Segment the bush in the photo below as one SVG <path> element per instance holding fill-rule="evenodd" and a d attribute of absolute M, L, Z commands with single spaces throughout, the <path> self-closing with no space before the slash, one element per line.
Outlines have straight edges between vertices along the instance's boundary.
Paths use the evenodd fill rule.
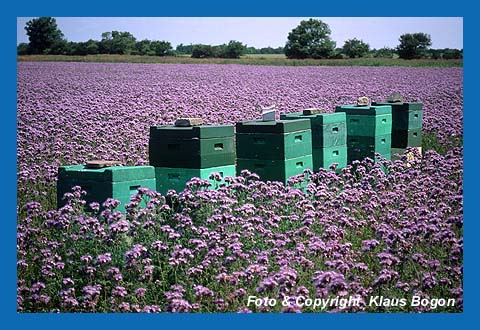
<path fill-rule="evenodd" d="M 192 53 L 191 57 L 194 58 L 210 58 L 215 57 L 215 50 L 213 46 L 209 45 L 197 44 L 198 45 L 193 45 L 192 49 Z"/>
<path fill-rule="evenodd" d="M 17 45 L 17 54 L 20 55 L 28 55 L 29 53 L 29 45 L 26 43 L 19 43 L 21 44 Z"/>

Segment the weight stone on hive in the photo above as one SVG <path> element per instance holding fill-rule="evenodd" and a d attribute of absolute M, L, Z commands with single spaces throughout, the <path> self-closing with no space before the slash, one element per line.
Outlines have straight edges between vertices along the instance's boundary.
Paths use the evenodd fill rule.
<path fill-rule="evenodd" d="M 388 97 L 387 97 L 386 101 L 390 103 L 402 103 L 404 102 L 404 98 L 399 92 L 395 92 Z"/>
<path fill-rule="evenodd" d="M 370 102 L 369 98 L 365 96 L 362 96 L 358 98 L 357 101 L 356 105 L 359 106 L 370 106 Z"/>
<path fill-rule="evenodd" d="M 327 112 L 323 109 L 317 108 L 308 108 L 303 110 L 303 115 L 313 115 L 322 113 L 326 113 Z"/>
<path fill-rule="evenodd" d="M 203 119 L 201 118 L 180 118 L 175 121 L 174 125 L 178 127 L 184 127 L 199 126 L 203 124 Z"/>

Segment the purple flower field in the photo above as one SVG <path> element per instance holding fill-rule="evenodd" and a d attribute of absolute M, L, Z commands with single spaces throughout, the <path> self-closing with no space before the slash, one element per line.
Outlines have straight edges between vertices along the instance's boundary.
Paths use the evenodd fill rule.
<path fill-rule="evenodd" d="M 233 65 L 174 65 L 20 62 L 18 66 L 17 134 L 18 148 L 17 310 L 24 312 L 51 311 L 74 312 L 326 312 L 360 311 L 377 312 L 461 312 L 463 307 L 463 150 L 451 141 L 463 137 L 463 70 L 458 68 L 348 67 L 269 67 Z M 292 178 L 289 186 L 258 181 L 256 175 L 246 172 L 235 178 L 226 178 L 230 185 L 214 190 L 205 190 L 207 182 L 194 178 L 184 191 L 162 196 L 155 192 L 141 189 L 128 206 L 126 217 L 113 210 L 116 200 L 105 200 L 105 209 L 87 213 L 83 209 L 82 191 L 76 188 L 68 197 L 70 202 L 59 210 L 55 210 L 55 183 L 58 165 L 80 163 L 92 158 L 115 159 L 132 165 L 148 163 L 148 130 L 151 125 L 170 124 L 178 117 L 201 116 L 208 124 L 222 124 L 259 118 L 254 106 L 276 104 L 281 114 L 320 106 L 333 113 L 335 105 L 354 102 L 359 95 L 366 95 L 375 101 L 381 101 L 394 91 L 400 91 L 408 101 L 421 101 L 424 105 L 424 132 L 430 132 L 447 151 L 443 155 L 428 149 L 415 160 L 375 163 L 368 159 L 349 166 L 339 173 L 323 170 L 318 173 L 304 173 L 310 182 L 305 192 L 296 188 L 298 178 Z M 357 299 L 353 307 L 334 304 L 315 306 L 308 303 L 334 298 Z M 251 303 L 251 297 L 277 299 L 277 305 Z M 389 305 L 372 298 L 377 296 L 398 300 Z M 442 298 L 454 301 L 454 306 L 433 303 Z M 424 304 L 411 304 L 412 296 L 422 300 Z M 141 199 L 147 201 L 147 208 L 139 206 Z"/>

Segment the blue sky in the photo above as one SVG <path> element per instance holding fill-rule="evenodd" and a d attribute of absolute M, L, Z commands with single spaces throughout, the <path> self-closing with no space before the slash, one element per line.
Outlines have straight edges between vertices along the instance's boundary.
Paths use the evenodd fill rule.
<path fill-rule="evenodd" d="M 237 40 L 249 46 L 260 47 L 272 46 L 273 47 L 284 46 L 289 32 L 304 18 L 282 17 L 235 17 L 223 18 L 219 17 L 155 18 L 95 17 L 56 17 L 57 23 L 60 29 L 69 41 L 85 41 L 89 39 L 101 40 L 101 33 L 114 30 L 131 32 L 138 40 L 146 39 L 170 41 L 175 48 L 179 43 L 188 44 L 194 43 L 215 44 L 226 43 L 231 40 Z M 368 43 L 372 48 L 393 47 L 398 46 L 398 39 L 401 34 L 407 33 L 422 32 L 430 34 L 432 38 L 432 48 L 463 48 L 463 17 L 431 17 L 427 18 L 417 17 L 402 18 L 398 17 L 382 18 L 350 17 L 346 18 L 320 17 L 321 20 L 327 23 L 332 31 L 331 38 L 337 42 L 337 47 L 342 47 L 345 40 L 355 37 Z M 29 41 L 24 29 L 25 23 L 33 17 L 18 17 L 17 22 L 17 43 Z"/>

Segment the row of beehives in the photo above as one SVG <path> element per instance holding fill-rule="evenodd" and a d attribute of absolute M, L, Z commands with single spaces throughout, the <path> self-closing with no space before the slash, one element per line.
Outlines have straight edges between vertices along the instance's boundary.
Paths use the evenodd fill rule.
<path fill-rule="evenodd" d="M 316 109 L 307 109 L 302 112 L 281 115 L 280 120 L 262 120 L 238 122 L 235 127 L 231 125 L 215 126 L 197 125 L 202 122 L 194 120 L 179 120 L 178 125 L 150 127 L 149 152 L 149 166 L 112 166 L 108 163 L 92 163 L 96 168 L 86 165 L 62 166 L 59 170 L 57 193 L 58 201 L 61 206 L 63 194 L 77 184 L 87 191 L 87 202 L 95 201 L 100 202 L 110 197 L 120 200 L 123 205 L 129 202 L 130 196 L 136 192 L 138 187 L 153 189 L 165 194 L 170 188 L 180 192 L 193 176 L 208 180 L 211 173 L 219 173 L 222 177 L 238 175 L 244 168 L 258 174 L 262 180 L 286 182 L 291 176 L 303 173 L 305 169 L 329 168 L 333 162 L 338 170 L 355 160 L 360 160 L 366 157 L 375 158 L 375 152 L 387 159 L 409 147 L 421 147 L 422 103 L 386 102 L 382 103 L 345 105 L 336 107 L 335 113 L 325 113 Z"/>

